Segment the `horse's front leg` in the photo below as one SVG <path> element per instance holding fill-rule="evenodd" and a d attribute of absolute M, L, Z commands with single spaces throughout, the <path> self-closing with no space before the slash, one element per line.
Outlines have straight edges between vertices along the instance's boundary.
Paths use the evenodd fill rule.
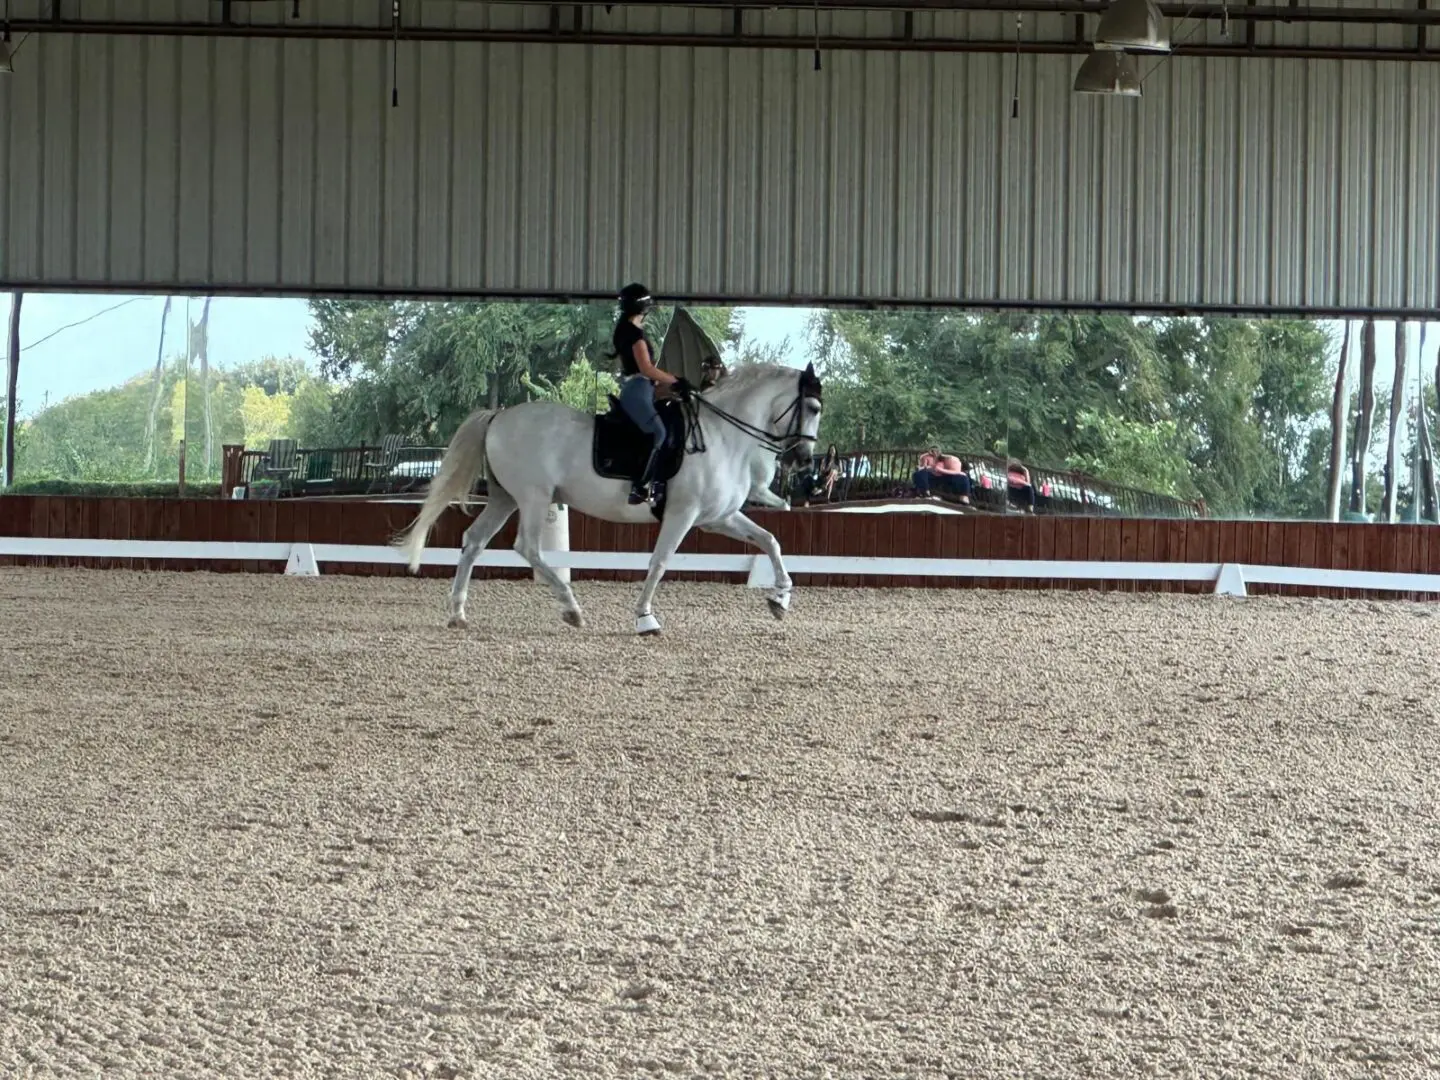
<path fill-rule="evenodd" d="M 747 503 L 757 503 L 765 507 L 774 509 L 787 510 L 791 509 L 789 501 L 771 490 L 768 485 L 755 484 L 747 496 Z"/>
<path fill-rule="evenodd" d="M 694 513 L 679 512 L 672 506 L 667 509 L 650 561 L 647 575 L 636 608 L 636 630 L 639 635 L 648 636 L 660 633 L 661 625 L 654 615 L 652 609 L 653 598 L 670 559 L 694 523 Z"/>
<path fill-rule="evenodd" d="M 721 521 L 704 527 L 705 531 L 723 535 L 758 548 L 770 558 L 776 585 L 767 593 L 767 600 L 772 616 L 782 620 L 789 608 L 793 583 L 784 566 L 780 546 L 772 534 L 755 523 L 742 513 L 737 512 Z"/>

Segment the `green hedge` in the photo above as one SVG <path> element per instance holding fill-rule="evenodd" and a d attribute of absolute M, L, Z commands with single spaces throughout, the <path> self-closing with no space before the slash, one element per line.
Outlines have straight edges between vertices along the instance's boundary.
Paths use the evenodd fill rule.
<path fill-rule="evenodd" d="M 178 484 L 171 482 L 88 482 L 53 480 L 18 483 L 3 493 L 19 495 L 47 495 L 128 498 L 180 498 Z M 187 484 L 185 498 L 220 498 L 220 486 L 216 484 Z"/>

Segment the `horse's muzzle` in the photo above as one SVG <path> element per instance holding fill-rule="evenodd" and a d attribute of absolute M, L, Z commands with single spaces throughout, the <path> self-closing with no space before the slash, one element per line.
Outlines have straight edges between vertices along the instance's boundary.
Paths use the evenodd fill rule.
<path fill-rule="evenodd" d="M 814 460 L 815 440 L 811 439 L 801 439 L 792 443 L 783 450 L 781 457 L 781 463 L 787 466 L 796 466 L 810 463 Z"/>

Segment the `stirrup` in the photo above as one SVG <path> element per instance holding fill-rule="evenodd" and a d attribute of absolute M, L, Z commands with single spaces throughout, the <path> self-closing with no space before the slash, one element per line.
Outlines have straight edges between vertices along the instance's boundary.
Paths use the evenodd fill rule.
<path fill-rule="evenodd" d="M 642 473 L 640 479 L 634 482 L 628 500 L 629 504 L 634 505 L 652 501 L 656 493 L 656 483 L 653 478 L 659 463 L 660 447 L 652 450 Z"/>

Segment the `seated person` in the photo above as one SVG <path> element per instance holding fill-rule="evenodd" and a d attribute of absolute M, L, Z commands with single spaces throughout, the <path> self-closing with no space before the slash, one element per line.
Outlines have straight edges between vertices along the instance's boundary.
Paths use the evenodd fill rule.
<path fill-rule="evenodd" d="M 961 504 L 969 504 L 973 485 L 969 464 L 952 455 L 941 454 L 936 447 L 921 455 L 919 463 L 920 467 L 913 475 L 912 480 L 917 493 L 921 498 L 930 498 L 932 487 L 957 495 Z"/>
<path fill-rule="evenodd" d="M 928 497 L 930 493 L 930 488 L 934 475 L 933 468 L 939 455 L 938 448 L 931 448 L 921 453 L 918 462 L 918 468 L 912 475 L 912 484 L 918 497 Z"/>
<path fill-rule="evenodd" d="M 1007 490 L 1011 496 L 1019 500 L 1026 508 L 1028 513 L 1034 513 L 1036 505 L 1036 494 L 1026 467 L 1017 462 L 1011 462 L 1008 468 L 1007 475 Z"/>
<path fill-rule="evenodd" d="M 952 489 L 957 493 L 960 504 L 970 505 L 971 500 L 971 493 L 974 487 L 974 483 L 971 471 L 971 464 L 967 461 L 960 461 L 959 466 L 959 472 L 948 474 L 948 478 Z M 940 464 L 944 464 L 947 459 L 942 457 Z M 947 461 L 954 462 L 955 458 L 951 457 Z"/>
<path fill-rule="evenodd" d="M 834 488 L 841 475 L 841 457 L 836 444 L 830 443 L 817 471 L 818 477 L 818 483 L 815 494 L 823 494 L 826 501 L 832 500 Z"/>
<path fill-rule="evenodd" d="M 813 460 L 806 464 L 795 468 L 790 477 L 790 501 L 793 506 L 807 506 L 812 498 L 817 495 L 821 487 L 821 475 Z"/>

